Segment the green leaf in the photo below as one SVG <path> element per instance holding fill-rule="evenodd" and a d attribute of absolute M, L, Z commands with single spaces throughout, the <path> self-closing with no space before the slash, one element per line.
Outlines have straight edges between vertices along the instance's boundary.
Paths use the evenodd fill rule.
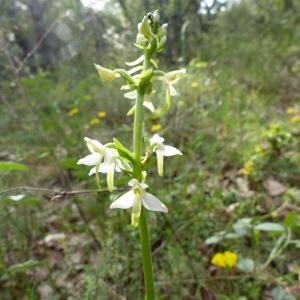
<path fill-rule="evenodd" d="M 6 273 L 13 274 L 22 272 L 26 272 L 28 270 L 35 268 L 44 264 L 44 262 L 35 260 L 28 260 L 28 261 L 18 264 L 13 265 L 6 269 L 1 271 L 1 273 Z"/>
<path fill-rule="evenodd" d="M 251 223 L 252 219 L 250 218 L 241 218 L 243 219 L 239 219 L 233 226 L 233 230 L 234 228 L 235 233 L 241 237 L 248 235 L 249 231 L 249 230 L 251 227 Z"/>
<path fill-rule="evenodd" d="M 282 287 L 279 286 L 275 288 L 272 291 L 272 298 L 275 300 L 295 300 L 295 298 L 287 293 Z"/>
<path fill-rule="evenodd" d="M 27 171 L 28 169 L 28 167 L 26 165 L 18 163 L 7 161 L 0 161 L 0 171 Z"/>
<path fill-rule="evenodd" d="M 115 138 L 114 137 L 113 141 L 116 148 L 119 153 L 120 156 L 128 160 L 134 165 L 135 163 L 135 159 L 134 154 L 127 149 L 120 141 Z"/>
<path fill-rule="evenodd" d="M 250 273 L 253 272 L 254 268 L 254 261 L 252 259 L 246 258 L 239 258 L 239 260 L 237 266 L 238 269 L 246 273 Z"/>
<path fill-rule="evenodd" d="M 264 231 L 284 231 L 285 229 L 286 228 L 282 225 L 277 223 L 267 222 L 265 223 L 261 223 L 255 226 L 254 228 L 255 230 Z"/>
<path fill-rule="evenodd" d="M 218 243 L 222 240 L 223 240 L 226 234 L 226 232 L 224 231 L 220 231 L 222 232 L 219 232 L 214 235 L 209 237 L 205 240 L 205 244 L 209 245 L 213 244 L 217 244 Z"/>

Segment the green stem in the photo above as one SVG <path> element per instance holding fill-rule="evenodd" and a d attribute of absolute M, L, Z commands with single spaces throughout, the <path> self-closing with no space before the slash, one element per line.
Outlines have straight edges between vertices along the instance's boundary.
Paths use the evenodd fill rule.
<path fill-rule="evenodd" d="M 145 300 L 153 300 L 155 299 L 154 288 L 154 281 L 153 274 L 152 259 L 149 234 L 148 230 L 146 210 L 142 207 L 141 213 L 139 221 L 140 237 L 142 249 L 143 266 L 144 272 L 144 279 L 145 283 L 146 295 Z"/>
<path fill-rule="evenodd" d="M 152 259 L 150 241 L 148 229 L 147 224 L 146 211 L 142 206 L 139 222 L 140 238 L 142 250 L 143 268 L 144 272 L 145 292 L 146 293 L 145 300 L 155 300 L 154 289 L 154 283 L 153 274 Z M 134 118 L 134 128 L 133 141 L 136 164 L 134 168 L 134 177 L 140 181 L 142 180 L 142 168 L 141 164 L 142 148 L 142 138 L 143 116 L 143 100 L 144 96 L 143 92 L 138 89 L 137 92 L 136 106 Z M 149 66 L 149 62 L 144 62 L 144 70 Z"/>

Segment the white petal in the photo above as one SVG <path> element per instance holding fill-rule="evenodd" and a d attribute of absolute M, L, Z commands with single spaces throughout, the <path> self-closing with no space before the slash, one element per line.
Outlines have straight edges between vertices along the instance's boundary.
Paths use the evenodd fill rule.
<path fill-rule="evenodd" d="M 132 187 L 138 184 L 140 182 L 136 179 L 135 178 L 131 179 L 128 183 L 128 185 Z"/>
<path fill-rule="evenodd" d="M 182 155 L 182 152 L 178 149 L 174 147 L 167 145 L 163 145 L 162 150 L 164 156 L 171 156 L 178 155 Z"/>
<path fill-rule="evenodd" d="M 23 199 L 26 195 L 24 194 L 19 194 L 17 195 L 13 195 L 9 196 L 10 199 L 14 201 L 19 201 Z"/>
<path fill-rule="evenodd" d="M 109 169 L 109 165 L 110 165 L 108 161 L 104 161 L 100 166 L 99 168 L 99 172 L 104 173 L 108 173 Z"/>
<path fill-rule="evenodd" d="M 122 86 L 121 86 L 120 90 L 129 90 L 130 88 L 130 86 L 128 85 L 124 85 Z"/>
<path fill-rule="evenodd" d="M 168 211 L 167 207 L 157 198 L 153 195 L 149 193 L 146 192 L 143 197 L 142 200 L 143 204 L 145 208 L 151 211 L 158 211 L 167 213 Z"/>
<path fill-rule="evenodd" d="M 133 91 L 131 91 L 124 94 L 124 97 L 130 99 L 136 99 L 137 97 L 137 91 L 135 90 Z"/>
<path fill-rule="evenodd" d="M 143 67 L 144 66 L 141 65 L 137 66 L 127 71 L 128 74 L 131 75 L 143 69 Z"/>
<path fill-rule="evenodd" d="M 143 105 L 147 108 L 152 112 L 156 111 L 155 110 L 153 103 L 149 100 L 144 100 Z"/>
<path fill-rule="evenodd" d="M 100 152 L 101 153 L 105 151 L 105 148 L 99 141 L 91 139 L 87 137 L 85 137 L 84 140 L 86 141 L 88 149 L 90 150 L 90 152 L 94 153 L 98 152 L 98 153 Z"/>
<path fill-rule="evenodd" d="M 172 87 L 174 86 L 170 84 L 169 86 L 168 84 L 168 86 L 170 93 L 171 96 L 177 96 L 178 94 L 174 87 Z"/>
<path fill-rule="evenodd" d="M 131 190 L 124 194 L 116 200 L 110 205 L 110 209 L 114 209 L 118 208 L 125 209 L 132 207 L 134 203 L 135 197 L 135 195 L 133 191 Z"/>
<path fill-rule="evenodd" d="M 164 142 L 164 137 L 163 139 L 160 135 L 159 137 L 159 134 L 155 134 L 151 137 L 153 138 L 150 138 L 150 144 L 153 145 L 160 144 Z"/>
<path fill-rule="evenodd" d="M 77 163 L 77 164 L 81 164 L 85 165 L 90 166 L 96 165 L 97 163 L 101 158 L 102 157 L 101 154 L 97 153 L 93 153 L 85 157 L 80 159 Z"/>
<path fill-rule="evenodd" d="M 96 173 L 96 167 L 93 167 L 90 171 L 88 175 L 90 176 Z"/>
<path fill-rule="evenodd" d="M 142 190 L 146 190 L 144 189 L 148 188 L 148 185 L 144 183 L 140 183 L 137 179 L 133 178 L 134 179 L 131 179 L 128 183 L 129 186 L 133 187 L 137 186 L 138 187 Z"/>
<path fill-rule="evenodd" d="M 148 185 L 144 183 L 140 183 L 141 188 L 144 190 L 148 188 Z"/>
<path fill-rule="evenodd" d="M 141 56 L 135 60 L 131 62 L 125 62 L 126 65 L 130 66 L 134 66 L 139 64 L 143 62 L 145 57 L 144 56 L 143 54 L 142 56 Z"/>
<path fill-rule="evenodd" d="M 116 159 L 120 158 L 119 157 L 118 151 L 115 149 L 110 148 L 106 148 L 106 150 L 104 158 L 104 162 L 100 165 L 99 172 L 104 173 L 108 173 L 110 164 L 113 163 L 114 166 L 116 163 Z"/>
<path fill-rule="evenodd" d="M 178 69 L 180 70 L 175 70 L 167 73 L 166 72 L 165 77 L 168 82 L 171 82 L 186 73 L 186 69 Z"/>

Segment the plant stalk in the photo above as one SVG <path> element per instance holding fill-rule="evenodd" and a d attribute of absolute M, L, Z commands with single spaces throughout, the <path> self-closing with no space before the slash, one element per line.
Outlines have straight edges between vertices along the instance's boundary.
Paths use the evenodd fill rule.
<path fill-rule="evenodd" d="M 142 205 L 141 212 L 139 222 L 140 240 L 142 249 L 142 255 L 144 275 L 145 291 L 145 300 L 155 300 L 154 289 L 154 281 L 153 276 L 152 257 L 151 250 L 150 241 L 147 223 L 147 213 Z M 144 95 L 138 88 L 137 95 L 135 111 L 134 120 L 134 128 L 133 141 L 136 164 L 134 168 L 134 177 L 140 181 L 142 180 L 142 168 L 141 164 L 142 148 L 142 138 L 143 116 L 143 105 Z M 144 63 L 144 69 L 147 69 L 148 63 Z"/>

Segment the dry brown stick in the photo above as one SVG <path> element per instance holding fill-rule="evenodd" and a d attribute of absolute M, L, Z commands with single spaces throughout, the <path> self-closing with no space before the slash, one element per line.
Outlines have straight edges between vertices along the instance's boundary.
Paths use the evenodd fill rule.
<path fill-rule="evenodd" d="M 58 190 L 47 188 L 43 188 L 24 186 L 20 186 L 18 187 L 14 187 L 10 188 L 0 191 L 0 194 L 7 193 L 12 191 L 21 190 L 25 190 L 41 192 L 48 192 L 60 195 L 71 195 L 83 193 L 91 193 L 95 192 L 99 193 L 102 192 L 106 192 L 109 190 L 106 188 L 100 189 L 74 190 Z M 118 190 L 120 189 L 115 189 Z"/>

